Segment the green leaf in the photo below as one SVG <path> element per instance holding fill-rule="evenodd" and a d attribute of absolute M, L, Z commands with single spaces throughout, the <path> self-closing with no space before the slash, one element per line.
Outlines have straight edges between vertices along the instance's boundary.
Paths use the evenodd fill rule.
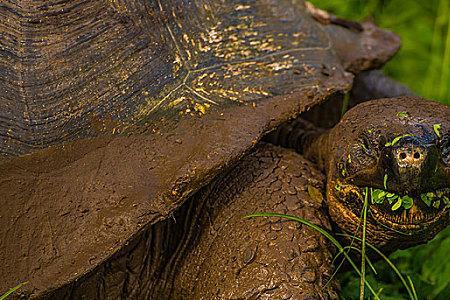
<path fill-rule="evenodd" d="M 431 192 L 427 192 L 426 194 L 428 198 L 429 197 L 430 199 L 434 199 L 436 197 L 435 193 Z"/>
<path fill-rule="evenodd" d="M 402 198 L 398 197 L 397 201 L 391 208 L 392 211 L 394 211 L 401 207 L 402 205 Z"/>
<path fill-rule="evenodd" d="M 405 209 L 410 209 L 413 205 L 413 198 L 409 197 L 411 196 L 406 195 L 401 198 L 402 200 L 402 207 Z"/>
<path fill-rule="evenodd" d="M 442 201 L 443 199 L 444 204 L 447 206 L 450 204 L 450 200 L 447 196 L 443 196 Z"/>
<path fill-rule="evenodd" d="M 386 174 L 384 175 L 383 184 L 385 189 L 387 190 L 387 185 L 388 175 Z"/>
<path fill-rule="evenodd" d="M 385 147 L 393 146 L 397 143 L 403 138 L 411 136 L 414 136 L 411 134 L 403 134 L 405 135 L 398 136 L 394 138 L 391 142 L 387 142 L 385 145 Z"/>
<path fill-rule="evenodd" d="M 395 200 L 399 198 L 397 197 L 399 196 L 395 195 L 391 197 L 388 197 L 388 200 L 389 204 L 395 203 L 394 202 Z"/>
<path fill-rule="evenodd" d="M 440 200 L 436 200 L 438 201 L 433 202 L 433 207 L 437 209 L 439 208 L 440 204 Z"/>
<path fill-rule="evenodd" d="M 311 185 L 308 185 L 307 188 L 308 193 L 311 198 L 312 199 L 318 203 L 322 203 L 323 201 L 323 196 L 321 191 L 317 188 Z"/>
<path fill-rule="evenodd" d="M 441 128 L 441 124 L 434 124 L 433 127 L 433 129 L 435 133 L 438 137 L 439 138 L 441 138 L 440 130 Z"/>
<path fill-rule="evenodd" d="M 389 204 L 392 204 L 395 200 L 399 198 L 398 195 L 392 194 L 394 196 L 389 196 L 387 197 Z"/>
<path fill-rule="evenodd" d="M 406 111 L 399 111 L 401 112 L 397 112 L 397 117 L 401 118 L 399 119 L 405 119 L 403 118 L 409 117 L 409 113 Z"/>
<path fill-rule="evenodd" d="M 380 189 L 373 189 L 375 190 L 371 190 L 371 202 L 373 203 L 382 204 L 386 196 L 386 192 Z"/>
<path fill-rule="evenodd" d="M 422 201 L 429 207 L 431 206 L 432 199 L 427 196 L 427 194 L 421 194 L 420 196 Z"/>

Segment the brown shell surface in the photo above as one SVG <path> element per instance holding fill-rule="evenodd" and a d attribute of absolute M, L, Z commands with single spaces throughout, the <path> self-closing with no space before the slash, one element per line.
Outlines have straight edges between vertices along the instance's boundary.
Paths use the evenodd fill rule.
<path fill-rule="evenodd" d="M 0 157 L 0 198 L 2 208 L 0 214 L 0 292 L 21 282 L 30 281 L 25 290 L 39 297 L 49 286 L 57 288 L 84 275 L 115 254 L 141 230 L 167 217 L 188 197 L 245 154 L 265 132 L 322 101 L 333 92 L 348 89 L 352 79 L 342 68 L 321 25 L 306 15 L 302 1 L 280 0 L 239 1 L 204 0 L 186 1 L 177 0 L 131 1 L 122 0 L 100 1 L 4 1 L 0 7 Z"/>
<path fill-rule="evenodd" d="M 194 117 L 208 113 L 214 107 L 224 111 L 228 106 L 253 105 L 277 95 L 284 95 L 306 88 L 325 89 L 324 83 L 342 77 L 342 70 L 334 55 L 326 32 L 304 12 L 302 1 L 235 1 L 206 0 L 188 1 L 173 0 L 135 1 L 24 1 L 6 2 L 0 6 L 1 31 L 4 37 L 0 42 L 0 104 L 0 154 L 18 155 L 80 138 L 129 132 L 131 127 L 154 122 L 162 116 L 173 120 L 179 116 Z"/>

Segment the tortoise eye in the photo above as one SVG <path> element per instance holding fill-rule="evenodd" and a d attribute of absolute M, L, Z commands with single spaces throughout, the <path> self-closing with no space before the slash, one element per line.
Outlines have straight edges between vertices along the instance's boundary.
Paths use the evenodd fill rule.
<path fill-rule="evenodd" d="M 364 135 L 360 140 L 360 144 L 362 149 L 365 154 L 369 155 L 373 155 L 373 145 L 369 138 L 368 137 Z"/>

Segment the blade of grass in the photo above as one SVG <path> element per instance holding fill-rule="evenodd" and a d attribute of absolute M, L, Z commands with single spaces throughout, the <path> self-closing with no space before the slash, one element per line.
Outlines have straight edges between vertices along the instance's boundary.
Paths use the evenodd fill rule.
<path fill-rule="evenodd" d="M 378 0 L 370 0 L 365 2 L 364 9 L 362 14 L 364 17 L 365 18 L 374 16 L 374 12 L 376 11 L 380 1 Z"/>
<path fill-rule="evenodd" d="M 245 218 L 266 217 L 277 217 L 286 219 L 298 222 L 307 226 L 323 235 L 326 238 L 341 252 L 342 252 L 344 256 L 349 262 L 352 267 L 360 277 L 361 274 L 359 269 L 354 262 L 345 251 L 343 247 L 328 231 L 315 224 L 308 221 L 302 218 L 290 215 L 281 214 L 277 213 L 254 213 L 249 215 L 245 216 Z M 365 284 L 374 297 L 374 299 L 379 300 L 379 298 L 377 294 L 372 287 L 367 281 Z"/>
<path fill-rule="evenodd" d="M 0 296 L 0 300 L 4 300 L 9 296 L 19 289 L 23 286 L 27 284 L 29 282 L 25 282 L 21 283 L 7 291 L 6 293 Z"/>
<path fill-rule="evenodd" d="M 364 300 L 365 282 L 365 254 L 366 254 L 365 250 L 366 244 L 365 246 L 366 238 L 366 230 L 367 216 L 368 198 L 369 192 L 367 187 L 366 189 L 363 211 L 363 226 L 361 252 L 361 271 L 360 292 L 360 300 Z"/>
<path fill-rule="evenodd" d="M 343 259 L 335 269 L 333 273 L 328 280 L 324 286 L 326 287 L 336 275 L 342 266 L 345 261 L 345 256 Z M 363 214 L 361 210 L 359 221 L 355 230 L 354 236 L 355 235 L 356 236 L 359 230 L 360 226 L 362 222 L 362 216 Z M 356 239 L 351 239 L 350 245 L 348 246 L 352 247 L 355 240 Z M 347 253 L 348 254 L 350 250 L 348 250 Z M 340 254 L 339 252 L 338 255 Z M 334 264 L 334 259 L 333 262 Z"/>
<path fill-rule="evenodd" d="M 407 275 L 407 277 L 409 284 L 410 284 L 414 299 L 417 300 L 418 298 L 414 285 L 410 277 L 410 276 Z"/>
<path fill-rule="evenodd" d="M 344 94 L 342 105 L 341 112 L 341 117 L 347 112 L 349 105 L 350 96 L 349 93 L 345 93 L 347 94 Z"/>
<path fill-rule="evenodd" d="M 375 275 L 379 274 L 378 273 L 375 268 L 373 264 L 367 256 L 366 257 L 366 261 L 369 266 Z M 352 250 L 359 252 L 361 255 L 361 250 L 356 247 L 352 246 L 348 245 L 350 246 L 344 246 L 344 249 L 349 249 L 349 251 L 347 251 L 348 254 L 350 250 Z M 338 253 L 337 253 L 332 261 L 332 264 L 334 264 L 334 262 L 342 253 L 340 252 Z"/>

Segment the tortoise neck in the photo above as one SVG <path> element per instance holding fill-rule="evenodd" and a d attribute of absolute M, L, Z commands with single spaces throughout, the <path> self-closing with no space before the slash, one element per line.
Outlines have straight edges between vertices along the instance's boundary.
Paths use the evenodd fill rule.
<path fill-rule="evenodd" d="M 308 143 L 305 144 L 303 151 L 304 156 L 308 159 L 316 163 L 321 171 L 326 172 L 326 167 L 329 156 L 329 151 L 330 147 L 329 142 L 330 130 L 321 129 L 320 131 L 311 132 Z"/>
<path fill-rule="evenodd" d="M 308 121 L 301 118 L 296 119 L 291 121 L 283 124 L 273 131 L 266 135 L 262 140 L 285 148 L 290 148 L 301 154 L 307 153 L 305 152 L 313 146 L 311 144 L 327 131 L 323 128 L 317 127 L 312 123 Z"/>

